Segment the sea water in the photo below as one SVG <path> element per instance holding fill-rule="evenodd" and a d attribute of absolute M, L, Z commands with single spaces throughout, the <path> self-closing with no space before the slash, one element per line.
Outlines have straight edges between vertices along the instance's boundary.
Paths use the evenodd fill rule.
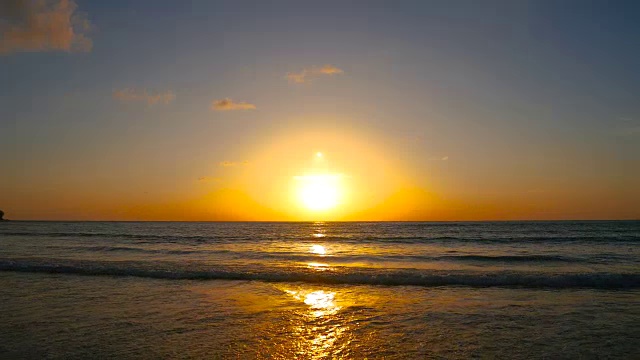
<path fill-rule="evenodd" d="M 110 358 L 264 358 L 268 359 L 317 358 L 522 358 L 637 358 L 640 335 L 640 221 L 394 223 L 390 222 L 243 223 L 131 222 L 13 222 L 0 222 L 0 358 L 50 358 L 61 359 Z"/>

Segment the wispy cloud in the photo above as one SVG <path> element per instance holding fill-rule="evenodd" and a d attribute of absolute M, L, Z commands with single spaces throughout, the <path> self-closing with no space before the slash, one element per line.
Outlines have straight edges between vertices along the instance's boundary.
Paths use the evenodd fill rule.
<path fill-rule="evenodd" d="M 332 65 L 325 65 L 321 67 L 314 66 L 310 68 L 304 69 L 298 72 L 290 72 L 285 76 L 289 82 L 294 83 L 305 83 L 310 82 L 315 79 L 322 76 L 331 76 L 345 73 L 343 70 Z"/>
<path fill-rule="evenodd" d="M 218 182 L 222 181 L 222 179 L 218 177 L 204 176 L 200 177 L 198 179 L 199 182 Z"/>
<path fill-rule="evenodd" d="M 629 136 L 640 135 L 640 122 L 628 117 L 619 118 L 619 122 L 615 128 L 615 132 L 620 136 Z"/>
<path fill-rule="evenodd" d="M 232 167 L 238 165 L 238 163 L 237 162 L 227 161 L 224 161 L 219 163 L 219 165 L 223 167 Z"/>
<path fill-rule="evenodd" d="M 247 161 L 238 162 L 232 161 L 223 161 L 219 163 L 220 166 L 225 167 L 233 167 L 238 166 L 247 165 L 250 163 Z"/>
<path fill-rule="evenodd" d="M 245 102 L 235 102 L 229 98 L 225 98 L 218 100 L 214 100 L 212 105 L 212 109 L 216 111 L 223 111 L 244 110 L 255 110 L 256 106 L 253 104 Z"/>
<path fill-rule="evenodd" d="M 331 65 L 326 65 L 321 68 L 317 71 L 321 74 L 328 75 L 340 74 L 344 73 L 343 70 Z"/>
<path fill-rule="evenodd" d="M 292 83 L 304 83 L 306 80 L 308 75 L 306 71 L 304 69 L 303 71 L 296 73 L 288 73 L 285 77 Z"/>
<path fill-rule="evenodd" d="M 176 96 L 172 91 L 168 91 L 160 93 L 151 93 L 146 90 L 138 91 L 128 88 L 118 90 L 113 91 L 113 98 L 125 102 L 146 102 L 150 106 L 155 105 L 159 103 L 164 104 L 168 104 L 175 100 Z"/>
<path fill-rule="evenodd" d="M 449 160 L 449 156 L 445 156 L 447 155 L 443 156 L 439 156 L 441 157 L 435 156 L 436 157 L 431 157 L 427 160 L 434 161 L 447 161 Z"/>
<path fill-rule="evenodd" d="M 636 126 L 627 128 L 624 133 L 627 135 L 640 135 L 640 125 L 638 125 Z"/>
<path fill-rule="evenodd" d="M 89 52 L 92 48 L 92 40 L 85 35 L 91 30 L 92 26 L 84 13 L 78 12 L 76 3 L 72 0 L 1 0 L 0 5 L 0 54 L 7 54 L 17 52 L 57 51 L 78 52 Z"/>

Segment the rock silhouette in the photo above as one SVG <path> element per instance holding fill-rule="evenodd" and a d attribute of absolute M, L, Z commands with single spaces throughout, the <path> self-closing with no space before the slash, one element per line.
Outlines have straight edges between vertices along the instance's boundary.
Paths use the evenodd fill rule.
<path fill-rule="evenodd" d="M 0 221 L 7 220 L 3 218 L 4 214 L 4 213 L 1 209 L 0 212 Z"/>

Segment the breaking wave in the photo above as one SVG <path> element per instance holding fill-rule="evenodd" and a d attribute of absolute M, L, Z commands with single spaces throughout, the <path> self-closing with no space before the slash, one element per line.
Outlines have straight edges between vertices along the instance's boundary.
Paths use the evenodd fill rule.
<path fill-rule="evenodd" d="M 324 237 L 323 241 L 352 241 L 360 243 L 379 242 L 406 244 L 430 242 L 448 242 L 497 243 L 532 242 L 538 243 L 577 242 L 599 243 L 606 242 L 635 243 L 640 242 L 640 237 L 635 234 L 623 234 L 612 235 L 588 235 L 584 234 L 569 236 L 554 235 L 544 236 L 536 235 L 528 236 L 506 237 L 502 236 L 488 237 L 429 236 L 394 236 L 384 237 L 370 236 L 332 235 Z M 235 236 L 227 234 L 223 236 L 197 235 L 165 235 L 124 233 L 72 232 L 0 232 L 1 235 L 21 237 L 66 238 L 85 238 L 126 239 L 154 242 L 225 242 L 254 241 L 254 238 L 245 236 Z M 271 239 L 272 240 L 294 240 L 314 239 L 311 235 L 305 236 L 287 236 Z"/>
<path fill-rule="evenodd" d="M 171 263 L 164 267 L 156 264 L 136 262 L 104 262 L 82 261 L 0 260 L 0 271 L 59 274 L 68 274 L 92 276 L 135 277 L 172 280 L 250 280 L 270 282 L 298 282 L 327 284 L 439 287 L 446 286 L 489 287 L 549 288 L 558 289 L 586 288 L 601 289 L 633 289 L 640 288 L 640 273 L 605 273 L 601 272 L 583 273 L 567 273 L 557 274 L 547 273 L 498 271 L 494 272 L 430 271 L 406 270 L 400 271 L 382 271 L 378 269 L 337 267 L 326 271 L 317 271 L 317 269 L 293 268 L 274 268 L 270 269 L 254 268 L 200 268 L 194 269 L 173 267 Z"/>

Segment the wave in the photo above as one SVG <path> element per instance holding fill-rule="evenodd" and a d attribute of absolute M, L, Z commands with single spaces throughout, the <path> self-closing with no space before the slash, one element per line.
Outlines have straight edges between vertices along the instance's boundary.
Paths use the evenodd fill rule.
<path fill-rule="evenodd" d="M 618 254 L 604 253 L 591 254 L 587 257 L 581 257 L 557 255 L 544 255 L 540 254 L 528 255 L 426 255 L 400 254 L 389 254 L 381 253 L 377 255 L 343 254 L 331 254 L 320 257 L 333 263 L 380 262 L 437 262 L 502 263 L 583 263 L 587 264 L 602 263 L 608 263 L 612 261 L 628 261 L 629 257 L 623 257 Z M 262 260 L 272 259 L 304 262 L 315 261 L 319 259 L 318 255 L 305 252 L 283 251 L 243 251 L 239 250 L 203 248 L 177 249 L 165 249 L 119 246 L 72 246 L 63 248 L 74 251 L 105 252 L 123 252 L 159 255 L 188 255 L 192 254 L 206 256 L 214 255 L 219 256 L 228 256 L 236 258 Z"/>
<path fill-rule="evenodd" d="M 440 242 L 444 243 L 455 242 L 463 242 L 486 244 L 533 243 L 588 243 L 611 242 L 629 242 L 631 243 L 640 242 L 640 236 L 631 235 L 617 236 L 592 235 L 590 236 L 585 235 L 575 236 L 551 236 L 529 235 L 528 236 L 506 237 L 471 237 L 441 236 L 425 237 L 407 236 L 381 237 L 367 236 L 360 238 L 355 237 L 347 239 L 357 241 L 382 242 L 387 242 L 403 244 L 408 244 L 424 242 Z M 328 236 L 322 239 L 332 240 L 332 237 Z M 335 240 L 342 239 L 336 236 Z"/>
<path fill-rule="evenodd" d="M 628 242 L 633 243 L 640 242 L 640 236 L 632 235 L 618 235 L 614 236 L 598 235 L 552 236 L 535 235 L 511 237 L 468 237 L 446 236 L 376 236 L 347 234 L 349 235 L 330 235 L 322 238 L 322 241 L 338 241 L 364 243 L 375 242 L 406 244 L 412 244 L 426 242 L 468 242 L 489 244 L 494 243 L 504 243 L 533 242 L 537 243 L 560 242 Z M 140 241 L 149 240 L 153 242 L 178 242 L 191 241 L 200 243 L 207 242 L 236 242 L 241 241 L 308 240 L 319 241 L 311 235 L 305 236 L 288 235 L 278 238 L 238 236 L 232 236 L 228 234 L 220 235 L 167 235 L 145 234 L 119 233 L 71 232 L 0 232 L 1 235 L 20 237 L 66 237 L 120 239 L 131 239 Z"/>
<path fill-rule="evenodd" d="M 597 258 L 586 258 L 555 255 L 443 255 L 437 256 L 404 254 L 400 255 L 390 254 L 369 255 L 347 254 L 328 255 L 320 257 L 333 263 L 380 262 L 447 262 L 526 263 L 532 262 L 539 263 L 557 262 L 562 263 L 604 263 L 614 260 L 622 260 L 615 254 L 598 254 Z M 145 254 L 170 255 L 188 255 L 193 254 L 206 256 L 211 255 L 226 255 L 236 258 L 264 260 L 268 259 L 285 260 L 303 262 L 316 261 L 320 258 L 315 254 L 292 252 L 281 252 L 271 251 L 267 252 L 245 251 L 234 251 L 226 249 L 160 249 L 118 246 L 75 246 L 67 248 L 74 251 L 107 252 L 125 252 Z"/>
<path fill-rule="evenodd" d="M 574 263 L 591 262 L 590 260 L 581 258 L 556 255 L 498 255 L 494 256 L 486 255 L 457 255 L 453 256 L 440 256 L 436 258 L 443 260 L 456 261 L 492 262 L 513 262 L 517 263 L 522 262 L 569 262 Z"/>
<path fill-rule="evenodd" d="M 119 252 L 151 253 L 156 254 L 193 254 L 203 252 L 203 250 L 189 250 L 167 249 L 146 249 L 133 247 L 119 246 L 77 246 L 69 248 L 74 250 L 89 251 Z M 209 253 L 226 253 L 230 250 L 206 250 L 204 252 Z"/>
<path fill-rule="evenodd" d="M 143 234 L 121 233 L 109 233 L 77 232 L 2 232 L 0 234 L 9 236 L 42 237 L 78 237 L 82 238 L 87 237 L 91 238 L 96 237 L 100 238 L 113 239 L 121 238 L 132 239 L 163 240 L 163 241 L 182 240 L 215 240 L 222 239 L 237 240 L 239 239 L 254 240 L 246 237 L 236 237 L 226 235 L 222 237 L 194 235 L 190 236 L 182 235 L 163 235 Z"/>
<path fill-rule="evenodd" d="M 312 269 L 295 268 L 281 269 L 239 269 L 235 268 L 201 269 L 149 267 L 149 264 L 94 262 L 61 262 L 0 260 L 0 271 L 57 274 L 68 274 L 92 276 L 132 277 L 173 280 L 247 280 L 271 282 L 300 282 L 318 284 L 334 284 L 435 287 L 451 286 L 486 287 L 548 288 L 557 289 L 587 288 L 600 289 L 640 289 L 640 273 L 567 273 L 487 272 L 401 271 L 380 271 L 372 269 L 360 268 L 356 270 L 349 268 L 333 271 L 316 271 Z"/>

